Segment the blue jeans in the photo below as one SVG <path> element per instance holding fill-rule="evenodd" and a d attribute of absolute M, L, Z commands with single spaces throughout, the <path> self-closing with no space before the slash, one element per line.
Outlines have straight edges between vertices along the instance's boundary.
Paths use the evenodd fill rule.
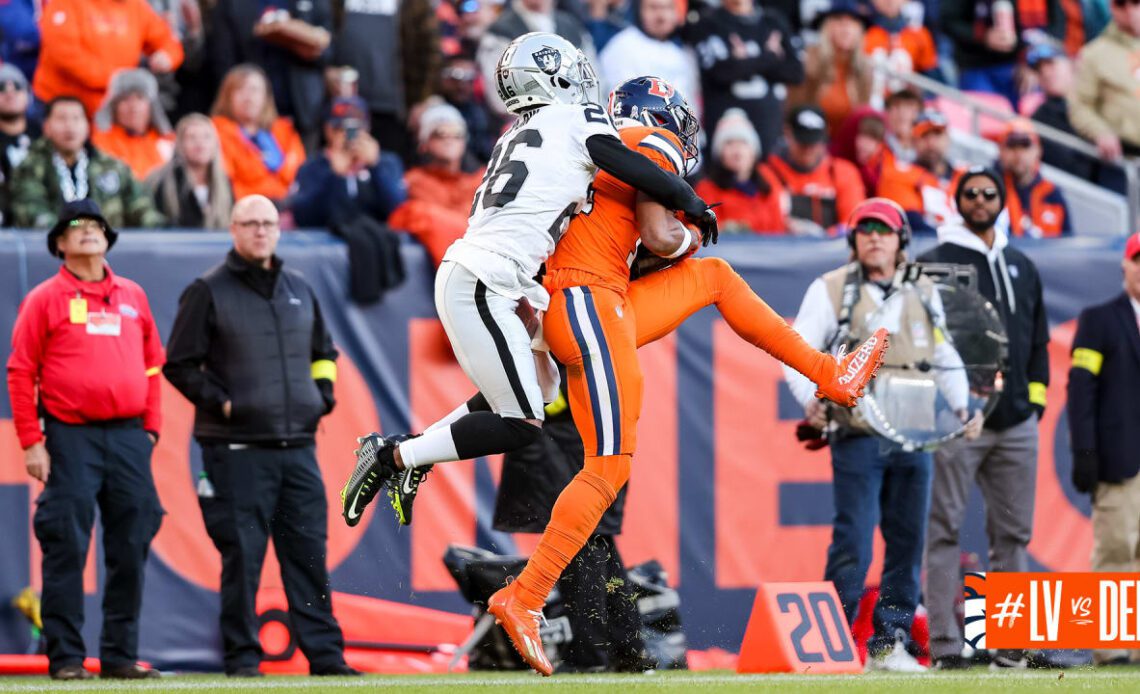
<path fill-rule="evenodd" d="M 932 475 L 932 454 L 924 452 L 906 452 L 878 436 L 859 436 L 836 441 L 831 444 L 835 513 L 832 542 L 829 548 L 824 578 L 833 582 L 849 622 L 855 621 L 872 555 L 872 543 L 875 526 L 879 525 L 886 544 L 886 550 L 879 597 L 873 614 L 874 634 L 868 644 L 869 653 L 875 654 L 891 648 L 897 639 L 908 642 L 920 591 L 920 574 L 930 499 Z"/>
<path fill-rule="evenodd" d="M 1014 77 L 1015 63 L 1001 64 L 983 68 L 961 69 L 959 73 L 959 88 L 965 91 L 977 91 L 997 94 L 1007 97 L 1015 112 L 1018 107 L 1019 96 Z"/>

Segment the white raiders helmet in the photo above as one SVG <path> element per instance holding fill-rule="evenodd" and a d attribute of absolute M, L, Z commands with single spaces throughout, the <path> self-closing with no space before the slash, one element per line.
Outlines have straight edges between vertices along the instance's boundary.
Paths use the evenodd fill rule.
<path fill-rule="evenodd" d="M 576 104 L 597 101 L 598 79 L 586 56 L 569 41 L 553 33 L 533 32 L 514 39 L 499 59 L 495 75 L 498 94 L 508 111 L 516 114 L 526 109 L 555 103 Z"/>

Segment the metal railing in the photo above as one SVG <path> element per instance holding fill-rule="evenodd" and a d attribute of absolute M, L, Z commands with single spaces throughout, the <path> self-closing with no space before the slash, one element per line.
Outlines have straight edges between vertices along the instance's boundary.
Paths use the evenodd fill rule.
<path fill-rule="evenodd" d="M 1140 160 L 1126 158 L 1114 163 L 1104 160 L 1095 146 L 1081 138 L 1034 120 L 1035 130 L 1041 138 L 1089 157 L 1106 165 L 1119 168 L 1124 172 L 1126 191 L 1125 196 L 1128 208 L 1128 234 L 1140 228 Z M 917 73 L 900 73 L 883 66 L 875 67 L 888 80 L 901 81 L 924 92 L 932 93 L 964 107 L 970 114 L 971 134 L 979 136 L 982 115 L 1006 123 L 1020 115 L 975 101 L 968 95 L 955 87 L 949 86 Z"/>

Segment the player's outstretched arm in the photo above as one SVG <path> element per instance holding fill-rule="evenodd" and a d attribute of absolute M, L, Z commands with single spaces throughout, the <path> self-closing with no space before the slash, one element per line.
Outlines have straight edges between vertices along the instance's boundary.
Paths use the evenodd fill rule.
<path fill-rule="evenodd" d="M 715 213 L 709 207 L 680 176 L 663 170 L 646 157 L 626 147 L 619 138 L 610 135 L 596 134 L 586 139 L 586 147 L 591 158 L 598 167 L 622 181 L 644 193 L 669 209 L 681 211 L 691 221 L 701 226 L 702 244 L 715 243 L 718 232 Z"/>

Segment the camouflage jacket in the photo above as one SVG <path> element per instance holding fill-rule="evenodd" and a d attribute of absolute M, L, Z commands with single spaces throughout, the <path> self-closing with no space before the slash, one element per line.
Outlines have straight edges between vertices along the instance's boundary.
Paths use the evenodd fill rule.
<path fill-rule="evenodd" d="M 153 199 L 133 176 L 127 165 L 87 145 L 88 162 L 87 177 L 89 189 L 88 197 L 98 204 L 105 218 L 112 227 L 157 227 L 165 224 L 165 219 L 154 205 Z M 55 223 L 60 209 L 65 202 L 56 171 L 52 163 L 52 145 L 44 138 L 33 143 L 25 160 L 14 170 L 10 185 L 12 224 L 19 227 L 46 228 Z"/>

